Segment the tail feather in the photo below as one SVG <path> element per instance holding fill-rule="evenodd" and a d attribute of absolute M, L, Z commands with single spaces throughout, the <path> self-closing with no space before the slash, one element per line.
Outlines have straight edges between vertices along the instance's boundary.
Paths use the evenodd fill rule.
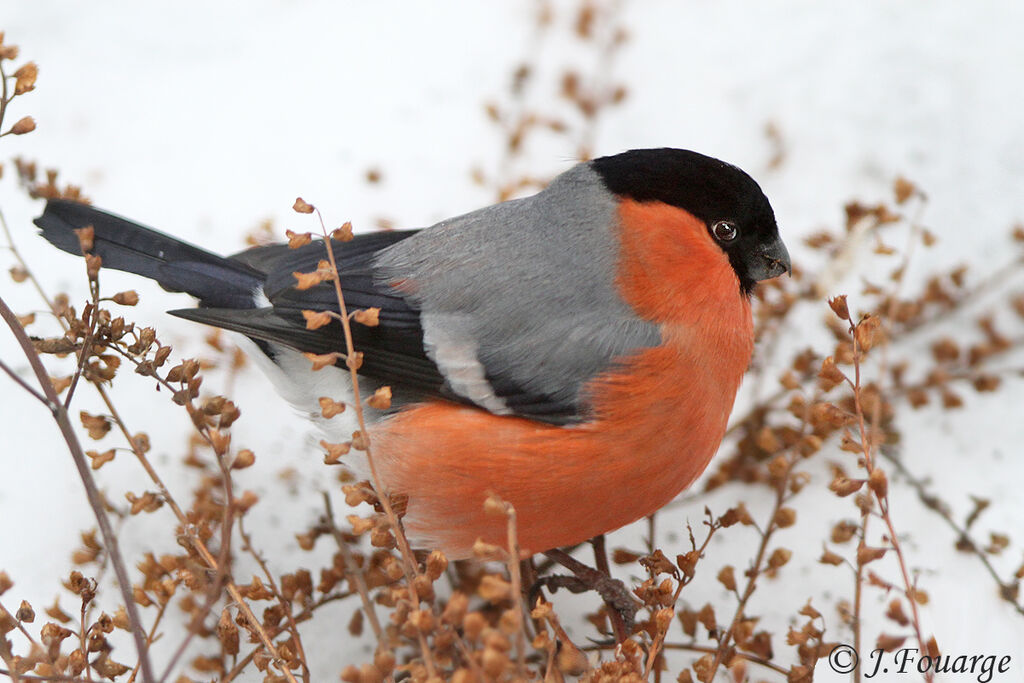
<path fill-rule="evenodd" d="M 234 308 L 250 308 L 254 306 L 252 292 L 264 282 L 264 274 L 248 265 L 222 257 L 170 236 L 84 204 L 67 200 L 48 200 L 44 213 L 34 220 L 44 238 L 63 251 L 80 256 L 81 252 L 75 229 L 92 226 L 94 230 L 94 253 L 102 258 L 104 267 L 134 273 L 156 281 L 167 291 L 188 293 L 198 298 L 203 306 Z"/>

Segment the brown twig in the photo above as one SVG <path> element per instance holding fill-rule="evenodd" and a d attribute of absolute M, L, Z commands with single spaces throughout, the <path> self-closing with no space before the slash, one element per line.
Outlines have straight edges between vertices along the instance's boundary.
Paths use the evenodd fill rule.
<path fill-rule="evenodd" d="M 139 449 L 127 427 L 104 388 L 97 383 L 93 383 L 108 409 L 113 420 L 127 440 L 132 451 L 151 479 L 160 490 L 163 498 L 175 514 L 184 531 L 192 527 L 188 519 L 169 492 L 159 475 L 152 466 L 143 452 Z M 270 637 L 245 600 L 231 576 L 225 573 L 226 587 L 232 599 L 239 607 L 263 644 L 290 683 L 297 683 L 291 671 L 285 666 Z M 192 533 L 188 538 L 189 543 L 194 547 L 208 567 L 218 572 L 221 565 L 198 536 Z M 226 543 L 226 539 L 221 540 Z"/>
<path fill-rule="evenodd" d="M 769 521 L 763 530 L 758 529 L 761 537 L 752 567 L 746 572 L 747 580 L 743 591 L 739 596 L 739 600 L 728 629 L 719 640 L 707 680 L 713 680 L 725 654 L 745 613 L 745 608 L 756 588 L 757 581 L 764 569 L 763 565 L 768 546 L 778 526 L 779 512 L 795 493 L 790 491 L 789 484 L 797 462 L 800 458 L 799 454 L 784 455 L 780 453 L 776 458 L 785 458 L 785 469 L 778 476 L 775 490 L 776 496 Z M 808 427 L 806 414 L 804 420 L 804 430 Z"/>
<path fill-rule="evenodd" d="M 271 591 L 281 606 L 288 624 L 288 630 L 292 637 L 303 672 L 303 680 L 308 683 L 310 674 L 305 653 L 294 617 L 292 613 L 292 605 L 285 598 L 279 589 L 272 573 L 260 553 L 253 547 L 250 537 L 244 528 L 244 520 L 240 517 L 238 521 L 239 534 L 243 542 L 243 549 L 255 560 L 262 571 L 269 585 Z"/>
<path fill-rule="evenodd" d="M 17 318 L 4 301 L 0 297 L 0 313 L 14 335 L 33 370 L 46 398 L 46 403 L 64 438 L 83 484 L 91 508 L 95 517 L 117 577 L 118 587 L 122 594 L 141 666 L 142 680 L 146 683 L 155 683 L 140 617 L 131 592 L 131 584 L 118 543 L 103 505 L 103 499 L 94 481 L 85 455 L 70 420 L 67 409 L 63 406 L 35 349 Z"/>
<path fill-rule="evenodd" d="M 23 379 L 0 358 L 0 368 L 24 390 L 30 394 L 44 405 L 48 405 L 48 399 Z"/>
<path fill-rule="evenodd" d="M 357 356 L 354 346 L 349 315 L 345 302 L 331 238 L 328 233 L 321 213 L 316 209 L 317 216 L 320 223 L 324 246 L 330 264 L 332 280 L 339 309 L 346 348 L 346 364 L 349 370 L 353 394 L 354 408 L 360 431 L 364 438 L 366 456 L 374 488 L 379 494 L 378 498 L 394 535 L 402 558 L 407 580 L 409 598 L 414 609 L 420 606 L 414 580 L 417 575 L 417 563 L 403 531 L 399 519 L 392 506 L 386 489 L 376 467 L 372 454 L 369 433 L 367 429 L 359 385 Z M 424 634 L 417 628 L 417 634 L 424 663 L 429 677 L 436 676 L 436 668 Z"/>
<path fill-rule="evenodd" d="M 888 530 L 888 542 L 896 556 L 903 582 L 905 594 L 911 607 L 911 624 L 921 651 L 928 651 L 922 631 L 914 584 L 911 580 L 906 560 L 890 512 L 887 492 L 882 492 L 873 486 L 868 486 L 879 507 L 879 515 Z M 862 463 L 870 481 L 876 469 L 872 434 L 868 430 L 864 410 L 861 401 L 861 361 L 865 352 L 856 333 L 858 325 L 847 314 L 853 346 L 854 378 L 845 377 L 853 392 L 855 414 L 862 450 L 863 459 Z M 934 680 L 934 673 L 930 669 L 922 674 L 929 683 Z"/>
<path fill-rule="evenodd" d="M 1010 603 L 1019 614 L 1024 615 L 1024 607 L 1013 597 L 1017 590 L 1017 585 L 1006 582 L 1002 579 L 988 558 L 970 538 L 969 530 L 965 527 L 960 525 L 950 514 L 944 503 L 934 494 L 929 492 L 925 482 L 915 476 L 898 457 L 890 453 L 888 447 L 882 447 L 878 453 L 897 469 L 917 494 L 919 499 L 924 506 L 938 515 L 956 535 L 958 539 L 966 539 L 969 544 L 969 552 L 979 560 L 997 585 L 1000 597 Z"/>
<path fill-rule="evenodd" d="M 324 520 L 342 555 L 346 573 L 355 587 L 360 597 L 364 613 L 369 620 L 373 631 L 378 643 L 383 643 L 383 631 L 373 603 L 370 597 L 363 570 L 357 566 L 349 546 L 335 522 L 332 504 L 328 492 L 324 491 L 323 495 L 325 507 L 325 515 Z"/>

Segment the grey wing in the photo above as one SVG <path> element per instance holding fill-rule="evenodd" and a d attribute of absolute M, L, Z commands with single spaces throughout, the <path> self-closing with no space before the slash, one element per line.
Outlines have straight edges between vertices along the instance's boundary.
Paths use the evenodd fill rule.
<path fill-rule="evenodd" d="M 425 349 L 454 394 L 494 413 L 516 415 L 553 423 L 580 422 L 589 416 L 583 385 L 624 357 L 660 342 L 659 326 L 638 317 L 615 290 L 618 245 L 616 203 L 589 166 L 581 165 L 558 177 L 547 189 L 530 198 L 507 202 L 446 221 L 379 252 L 374 263 L 375 275 L 401 293 L 419 310 Z"/>

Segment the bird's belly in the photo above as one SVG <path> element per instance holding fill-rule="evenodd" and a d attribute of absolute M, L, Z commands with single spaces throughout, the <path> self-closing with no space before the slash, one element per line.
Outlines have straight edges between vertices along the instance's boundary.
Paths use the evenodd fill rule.
<path fill-rule="evenodd" d="M 519 544 L 524 554 L 573 544 L 620 527 L 659 509 L 695 480 L 705 468 L 722 438 L 728 409 L 712 425 L 694 425 L 682 415 L 675 429 L 652 433 L 639 424 L 631 434 L 611 436 L 595 423 L 573 427 L 542 425 L 523 419 L 497 416 L 463 407 L 437 403 L 417 406 L 379 424 L 373 437 L 374 456 L 388 490 L 410 496 L 405 527 L 416 546 L 442 549 L 452 558 L 469 557 L 476 539 L 505 546 L 507 530 L 506 520 L 484 514 L 483 503 L 492 492 L 516 507 Z"/>

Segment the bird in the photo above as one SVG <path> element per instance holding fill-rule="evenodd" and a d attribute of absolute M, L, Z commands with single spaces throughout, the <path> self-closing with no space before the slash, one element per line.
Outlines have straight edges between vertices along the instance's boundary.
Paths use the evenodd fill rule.
<path fill-rule="evenodd" d="M 770 203 L 755 179 L 734 165 L 687 149 L 636 149 L 575 164 L 534 195 L 506 201 L 418 229 L 357 234 L 350 242 L 330 241 L 349 310 L 379 309 L 377 326 L 352 325 L 354 347 L 364 355 L 360 375 L 373 388 L 391 387 L 394 402 L 366 426 L 374 464 L 387 493 L 407 496 L 403 526 L 414 547 L 443 550 L 450 559 L 471 557 L 477 540 L 503 545 L 507 522 L 484 512 L 484 501 L 493 494 L 514 506 L 523 556 L 577 544 L 653 513 L 691 485 L 708 465 L 724 437 L 734 401 L 755 346 L 750 300 L 757 283 L 793 270 Z M 83 203 L 51 198 L 36 223 L 42 236 L 62 251 L 82 255 L 75 228 L 94 227 L 93 251 L 107 268 L 128 271 L 198 299 L 198 307 L 171 311 L 172 315 L 242 334 L 282 395 L 336 438 L 352 437 L 352 425 L 318 417 L 317 397 L 352 399 L 347 370 L 336 365 L 315 373 L 304 354 L 346 351 L 339 322 L 308 330 L 301 311 L 336 311 L 338 304 L 331 282 L 297 290 L 294 273 L 313 271 L 325 254 L 324 244 L 255 246 L 227 258 Z"/>

